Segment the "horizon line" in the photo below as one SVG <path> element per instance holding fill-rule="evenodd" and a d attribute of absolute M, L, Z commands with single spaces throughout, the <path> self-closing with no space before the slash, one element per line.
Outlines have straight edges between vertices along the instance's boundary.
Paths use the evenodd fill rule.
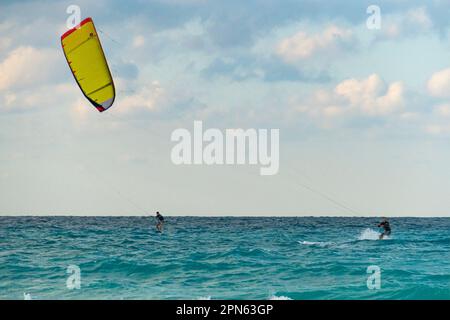
<path fill-rule="evenodd" d="M 193 217 L 216 218 L 232 217 L 235 218 L 377 218 L 381 217 L 392 218 L 450 218 L 450 214 L 448 215 L 378 215 L 359 216 L 355 215 L 197 215 L 187 214 L 183 215 L 173 214 L 164 214 L 165 217 Z M 48 215 L 44 214 L 16 214 L 8 215 L 0 214 L 0 218 L 9 217 L 79 217 L 84 218 L 93 217 L 123 217 L 153 217 L 155 214 L 139 215 L 107 215 L 97 214 L 93 215 L 71 214 L 52 214 Z"/>

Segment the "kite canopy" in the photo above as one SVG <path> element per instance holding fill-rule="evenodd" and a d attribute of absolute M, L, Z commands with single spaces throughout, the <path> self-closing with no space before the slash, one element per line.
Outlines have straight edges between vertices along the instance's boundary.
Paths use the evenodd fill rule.
<path fill-rule="evenodd" d="M 105 111 L 112 106 L 115 98 L 115 89 L 113 81 L 103 50 L 96 30 L 93 22 L 91 18 L 87 18 L 78 25 L 61 36 L 61 41 L 64 53 L 67 61 L 74 77 L 81 90 L 87 99 L 101 112 Z"/>

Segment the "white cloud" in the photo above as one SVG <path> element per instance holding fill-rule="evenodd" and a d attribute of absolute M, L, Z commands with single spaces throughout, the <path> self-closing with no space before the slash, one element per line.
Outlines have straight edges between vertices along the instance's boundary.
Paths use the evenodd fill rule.
<path fill-rule="evenodd" d="M 353 79 L 346 80 L 336 86 L 335 93 L 339 96 L 347 99 L 351 108 L 359 108 L 364 113 L 370 115 L 384 115 L 389 114 L 395 111 L 399 108 L 403 106 L 404 102 L 404 85 L 400 82 L 396 82 L 392 83 L 388 86 L 378 75 L 372 74 L 366 79 L 361 80 Z"/>
<path fill-rule="evenodd" d="M 133 38 L 133 47 L 135 48 L 139 48 L 145 45 L 146 41 L 144 36 L 140 35 L 138 35 Z"/>
<path fill-rule="evenodd" d="M 429 134 L 436 135 L 440 135 L 449 134 L 450 132 L 450 126 L 448 125 L 432 124 L 434 125 L 429 125 L 425 127 L 425 132 Z"/>
<path fill-rule="evenodd" d="M 335 86 L 334 90 L 317 90 L 307 102 L 296 106 L 296 110 L 300 112 L 309 114 L 316 117 L 325 118 L 331 118 L 344 115 L 375 116 L 387 116 L 403 109 L 404 103 L 404 85 L 400 82 L 386 83 L 376 74 L 372 74 L 368 78 L 360 80 L 356 79 L 351 79 L 345 80 Z"/>
<path fill-rule="evenodd" d="M 166 97 L 164 89 L 160 85 L 158 81 L 154 81 L 150 84 L 148 84 L 141 87 L 134 93 L 130 95 L 123 97 L 120 101 L 120 112 L 126 112 L 138 109 L 144 109 L 154 111 L 158 109 L 164 101 Z"/>
<path fill-rule="evenodd" d="M 17 48 L 10 52 L 6 58 L 0 63 L 0 91 L 18 88 L 24 88 L 31 85 L 41 84 L 44 82 L 49 80 L 54 74 L 54 68 L 55 62 L 58 58 L 58 54 L 56 50 L 48 49 L 38 49 L 27 46 Z"/>
<path fill-rule="evenodd" d="M 418 7 L 420 8 L 415 8 L 408 11 L 405 18 L 406 22 L 411 26 L 418 26 L 425 30 L 430 29 L 433 25 L 432 21 L 428 14 L 426 7 Z"/>
<path fill-rule="evenodd" d="M 427 11 L 426 7 L 419 7 L 408 10 L 405 13 L 400 15 L 396 14 L 383 16 L 382 25 L 382 30 L 381 37 L 389 39 L 397 39 L 403 36 L 413 34 L 421 33 L 426 32 L 431 30 L 433 26 L 432 20 L 429 15 Z"/>
<path fill-rule="evenodd" d="M 435 107 L 435 112 L 439 115 L 445 117 L 450 117 L 450 104 L 446 103 L 447 104 L 442 104 Z"/>
<path fill-rule="evenodd" d="M 330 105 L 323 108 L 323 114 L 327 117 L 333 117 L 338 116 L 344 112 L 343 108 L 334 105 Z"/>
<path fill-rule="evenodd" d="M 58 106 L 65 105 L 69 108 L 69 102 L 76 98 L 78 88 L 76 84 L 66 83 L 61 84 L 49 85 L 39 85 L 31 88 L 12 91 L 5 91 L 0 97 L 0 110 L 26 109 L 33 108 L 43 108 L 58 105 Z"/>
<path fill-rule="evenodd" d="M 437 72 L 432 75 L 427 84 L 428 91 L 432 96 L 437 97 L 449 97 L 450 95 L 450 68 L 448 68 Z"/>
<path fill-rule="evenodd" d="M 85 120 L 85 119 L 90 111 L 94 111 L 94 110 L 90 105 L 90 103 L 85 99 L 80 97 L 75 100 L 71 107 L 71 114 L 73 118 L 80 121 Z"/>
<path fill-rule="evenodd" d="M 353 33 L 350 29 L 345 29 L 333 25 L 328 27 L 320 33 L 316 34 L 308 34 L 305 32 L 301 31 L 290 37 L 284 39 L 280 41 L 277 47 L 277 54 L 283 58 L 286 62 L 294 62 L 310 58 L 318 54 L 334 52 L 335 53 L 341 51 L 353 43 L 355 39 Z"/>
<path fill-rule="evenodd" d="M 392 39 L 394 38 L 398 38 L 401 34 L 401 30 L 399 25 L 395 23 L 386 23 L 386 24 L 383 28 L 383 33 L 384 37 Z"/>

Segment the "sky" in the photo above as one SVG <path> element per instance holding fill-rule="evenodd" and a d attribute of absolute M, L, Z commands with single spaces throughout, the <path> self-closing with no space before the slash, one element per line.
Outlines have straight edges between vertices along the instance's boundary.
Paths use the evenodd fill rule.
<path fill-rule="evenodd" d="M 0 0 L 0 215 L 147 215 L 158 210 L 166 215 L 313 216 L 450 216 L 450 62 L 448 53 L 450 48 L 450 1 L 353 1 L 250 0 L 246 1 L 173 0 L 89 1 Z M 204 128 L 280 129 L 280 159 L 278 175 L 261 176 L 256 165 L 174 165 L 170 156 L 174 143 L 170 138 L 173 131 L 181 127 L 192 131 L 195 120 L 202 120 Z M 114 106 L 105 113 L 98 113 L 83 96 L 71 75 L 61 48 L 60 37 L 66 30 L 67 8 L 71 5 L 80 6 L 82 18 L 93 17 L 115 82 L 117 95 Z M 380 7 L 380 28 L 369 28 L 366 23 L 371 14 L 366 11 L 371 4 Z"/>

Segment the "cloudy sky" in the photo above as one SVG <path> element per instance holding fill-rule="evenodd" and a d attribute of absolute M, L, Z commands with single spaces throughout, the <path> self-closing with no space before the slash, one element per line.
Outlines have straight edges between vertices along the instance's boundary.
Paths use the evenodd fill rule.
<path fill-rule="evenodd" d="M 217 1 L 200 0 L 106 1 L 16 1 L 0 0 L 0 215 L 140 215 L 158 210 L 169 215 L 319 215 L 450 216 L 450 19 L 450 1 L 319 1 L 281 0 Z M 280 128 L 280 173 L 273 176 L 259 176 L 259 166 L 176 166 L 171 161 L 171 133 L 178 128 L 193 129 L 193 120 L 202 120 L 205 128 Z M 114 107 L 101 115 L 86 101 L 73 79 L 61 50 L 60 37 L 66 30 L 67 8 L 78 4 L 83 18 L 94 17 L 116 85 L 117 97 Z M 367 7 L 374 4 L 381 8 L 381 29 L 367 29 Z"/>

